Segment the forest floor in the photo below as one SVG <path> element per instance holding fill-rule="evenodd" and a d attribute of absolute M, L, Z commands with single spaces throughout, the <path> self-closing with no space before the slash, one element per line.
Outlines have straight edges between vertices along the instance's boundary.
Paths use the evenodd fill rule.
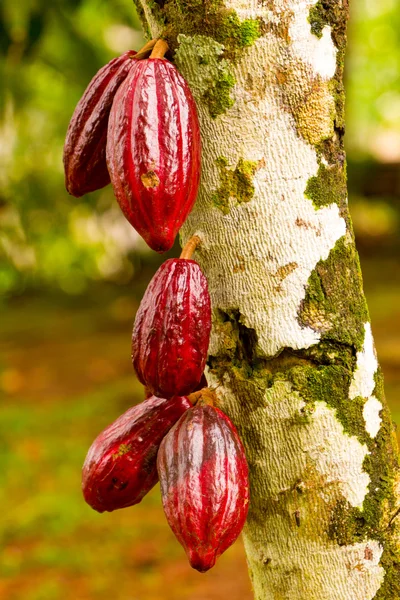
<path fill-rule="evenodd" d="M 96 435 L 127 408 L 143 398 L 143 389 L 134 378 L 130 358 L 130 335 L 134 314 L 145 285 L 143 280 L 132 290 L 116 288 L 77 298 L 56 297 L 47 295 L 25 296 L 16 299 L 3 311 L 2 324 L 3 335 L 0 344 L 0 390 L 5 398 L 0 404 L 0 467 L 3 481 L 0 490 L 1 529 L 0 598 L 8 600 L 214 600 L 225 598 L 232 600 L 250 600 L 252 596 L 241 542 L 236 543 L 219 561 L 217 567 L 203 575 L 191 570 L 181 547 L 175 540 L 164 518 L 157 487 L 138 505 L 130 509 L 100 515 L 91 510 L 83 501 L 80 488 L 81 467 L 88 448 Z M 385 375 L 387 396 L 396 422 L 400 424 L 400 265 L 393 260 L 364 259 L 362 263 L 366 291 L 378 353 Z"/>

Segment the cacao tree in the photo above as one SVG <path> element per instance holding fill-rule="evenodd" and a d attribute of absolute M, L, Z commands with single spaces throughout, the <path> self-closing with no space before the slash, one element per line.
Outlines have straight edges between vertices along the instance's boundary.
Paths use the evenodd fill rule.
<path fill-rule="evenodd" d="M 188 83 L 198 105 L 202 139 L 202 179 L 197 203 L 181 231 L 183 243 L 195 233 L 202 241 L 195 255 L 209 281 L 213 313 L 213 327 L 208 360 L 208 378 L 216 388 L 222 410 L 232 418 L 244 442 L 250 471 L 250 509 L 243 536 L 255 599 L 386 600 L 400 597 L 399 517 L 399 466 L 395 433 L 384 396 L 382 374 L 377 361 L 347 201 L 345 153 L 343 148 L 344 122 L 343 76 L 348 0 L 134 0 L 147 37 L 165 37 L 171 49 L 171 57 Z"/>

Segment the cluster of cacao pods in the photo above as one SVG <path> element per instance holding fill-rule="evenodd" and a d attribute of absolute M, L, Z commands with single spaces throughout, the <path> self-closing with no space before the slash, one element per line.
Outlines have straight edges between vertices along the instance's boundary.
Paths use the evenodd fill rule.
<path fill-rule="evenodd" d="M 90 448 L 83 467 L 82 486 L 85 501 L 98 512 L 110 511 L 135 505 L 160 481 L 163 506 L 169 525 L 186 552 L 191 566 L 202 573 L 214 566 L 216 560 L 238 537 L 246 520 L 249 499 L 248 468 L 242 443 L 232 422 L 219 408 L 210 404 L 207 391 L 202 390 L 197 405 L 192 405 L 193 398 L 176 396 L 168 399 L 152 396 L 128 410 L 98 436 Z"/>
<path fill-rule="evenodd" d="M 240 534 L 247 516 L 249 497 L 248 468 L 242 443 L 232 422 L 215 404 L 216 396 L 208 387 L 204 374 L 211 328 L 211 307 L 207 281 L 197 262 L 191 258 L 200 238 L 192 236 L 179 258 L 167 260 L 158 270 L 149 284 L 136 315 L 132 339 L 132 362 L 137 375 L 146 390 L 146 400 L 128 410 L 98 436 L 90 448 L 83 466 L 82 483 L 84 498 L 91 507 L 100 512 L 128 507 L 138 503 L 160 481 L 164 511 L 173 532 L 186 551 L 192 567 L 202 572 L 207 571 Z M 195 105 L 187 84 L 174 66 L 163 57 L 167 47 L 164 41 L 151 42 L 137 53 L 130 51 L 115 59 L 97 73 L 75 110 L 68 130 L 64 153 L 67 191 L 76 196 L 101 188 L 110 181 L 125 216 L 153 249 L 162 252 L 170 248 L 179 229 L 194 204 L 199 183 L 200 165 L 200 136 Z"/>
<path fill-rule="evenodd" d="M 174 65 L 163 57 L 169 46 L 162 40 L 152 40 L 137 53 L 129 51 L 105 65 L 93 78 L 77 106 L 70 122 L 64 147 L 64 163 L 66 187 L 70 194 L 78 197 L 103 187 L 111 181 L 115 195 L 125 217 L 153 250 L 161 253 L 170 249 L 180 228 L 194 205 L 200 181 L 200 134 L 195 102 L 187 84 Z"/>

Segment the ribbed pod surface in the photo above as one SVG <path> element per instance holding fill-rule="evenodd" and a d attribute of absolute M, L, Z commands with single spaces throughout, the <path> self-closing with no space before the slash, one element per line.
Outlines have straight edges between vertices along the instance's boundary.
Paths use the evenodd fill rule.
<path fill-rule="evenodd" d="M 117 93 L 110 116 L 107 144 L 107 161 L 110 175 L 116 197 L 125 216 L 152 249 L 161 252 L 171 249 L 177 233 L 193 206 L 198 190 L 200 175 L 200 135 L 195 103 L 187 84 L 174 65 L 165 59 L 150 59 L 139 60 Z"/>
<path fill-rule="evenodd" d="M 206 571 L 214 565 L 217 558 L 236 540 L 244 525 L 248 510 L 249 495 L 248 468 L 242 444 L 234 426 L 227 416 L 216 407 L 205 405 L 197 405 L 185 413 L 164 439 L 158 452 L 157 465 L 160 481 L 164 511 L 171 527 L 178 540 L 185 549 L 192 567 L 202 572 Z"/>
<path fill-rule="evenodd" d="M 82 489 L 86 502 L 98 512 L 111 511 L 139 503 L 144 496 L 158 481 L 156 462 L 157 451 L 163 438 L 169 430 L 191 405 L 187 398 L 175 397 L 168 400 L 152 396 L 141 403 L 129 409 L 99 435 L 90 448 L 84 463 L 82 474 Z"/>
<path fill-rule="evenodd" d="M 106 161 L 106 143 L 109 114 L 117 90 L 126 77 L 133 64 L 134 51 L 129 51 L 112 60 L 98 71 L 89 84 L 85 92 L 76 107 L 69 125 L 64 146 L 64 158 L 65 182 L 68 192 L 74 196 L 79 197 L 89 192 L 102 188 L 110 182 Z"/>
<path fill-rule="evenodd" d="M 205 367 L 211 327 L 211 307 L 207 281 L 196 261 L 184 259 L 168 259 L 158 270 L 151 281 L 144 295 L 136 316 L 132 339 L 132 359 L 134 367 L 140 381 L 155 394 L 164 397 L 188 394 L 196 388 L 200 381 Z"/>

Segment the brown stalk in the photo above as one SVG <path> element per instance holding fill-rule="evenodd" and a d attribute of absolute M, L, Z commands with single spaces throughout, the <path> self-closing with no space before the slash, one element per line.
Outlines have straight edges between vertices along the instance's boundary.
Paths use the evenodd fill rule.
<path fill-rule="evenodd" d="M 191 237 L 182 250 L 180 257 L 180 259 L 185 259 L 190 260 L 196 248 L 199 244 L 201 240 L 200 239 L 197 235 Z"/>
<path fill-rule="evenodd" d="M 161 39 L 159 39 L 156 43 L 150 55 L 151 60 L 152 59 L 160 59 L 164 58 L 165 53 L 168 51 L 169 47 L 166 41 Z"/>
<path fill-rule="evenodd" d="M 203 389 L 192 393 L 187 396 L 188 400 L 194 405 L 198 404 L 205 404 L 209 405 L 214 406 L 216 402 L 216 397 L 214 392 L 209 388 L 203 388 Z"/>
<path fill-rule="evenodd" d="M 139 60 L 148 57 L 156 44 L 158 40 L 156 39 L 152 39 L 143 46 L 132 58 L 136 60 Z"/>

